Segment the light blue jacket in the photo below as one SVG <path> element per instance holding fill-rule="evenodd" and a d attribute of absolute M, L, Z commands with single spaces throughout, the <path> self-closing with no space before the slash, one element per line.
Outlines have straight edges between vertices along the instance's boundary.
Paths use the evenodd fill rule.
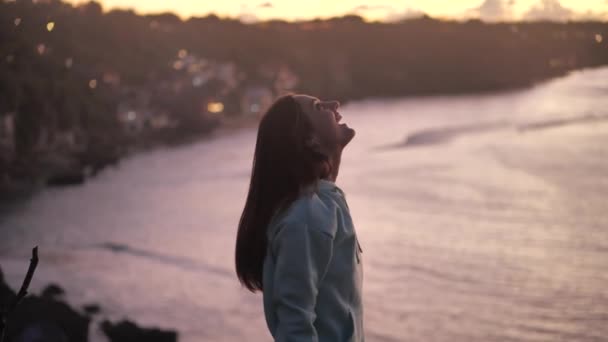
<path fill-rule="evenodd" d="M 267 235 L 268 239 L 268 247 L 263 270 L 263 295 L 265 316 L 268 327 L 276 342 L 292 342 L 359 342 L 364 340 L 362 299 L 362 271 L 361 250 L 343 192 L 332 181 L 320 180 L 317 187 L 302 195 L 284 212 L 276 214 L 270 223 Z"/>

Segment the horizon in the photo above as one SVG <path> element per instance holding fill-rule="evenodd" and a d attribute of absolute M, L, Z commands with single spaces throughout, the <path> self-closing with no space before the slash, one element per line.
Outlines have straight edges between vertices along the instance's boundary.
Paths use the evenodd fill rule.
<path fill-rule="evenodd" d="M 175 0 L 170 7 L 165 1 L 155 0 L 97 0 L 106 12 L 114 9 L 131 10 L 140 15 L 151 15 L 163 13 L 172 13 L 184 20 L 189 18 L 215 15 L 221 18 L 230 18 L 252 23 L 261 21 L 278 20 L 292 22 L 334 18 L 349 15 L 357 15 L 369 22 L 392 22 L 427 15 L 434 18 L 446 20 L 461 20 L 480 19 L 487 22 L 568 21 L 608 21 L 608 0 L 467 0 L 449 1 L 443 0 L 381 1 L 368 1 L 364 4 L 358 1 L 346 0 L 329 3 L 319 1 L 306 3 L 306 6 L 295 5 L 287 0 L 266 1 L 262 0 L 247 4 L 240 1 L 227 1 L 212 5 L 186 0 Z M 79 5 L 89 2 L 81 0 L 65 0 L 68 4 Z"/>

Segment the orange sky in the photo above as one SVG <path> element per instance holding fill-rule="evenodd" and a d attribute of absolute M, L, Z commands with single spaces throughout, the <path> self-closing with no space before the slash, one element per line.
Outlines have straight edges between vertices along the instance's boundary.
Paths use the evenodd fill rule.
<path fill-rule="evenodd" d="M 140 13 L 173 12 L 183 17 L 200 16 L 212 13 L 222 16 L 265 19 L 276 18 L 291 20 L 332 17 L 354 12 L 370 20 L 391 20 L 416 15 L 423 12 L 435 17 L 463 18 L 478 17 L 488 20 L 501 20 L 549 18 L 559 20 L 590 18 L 608 20 L 608 0 L 408 0 L 372 0 L 368 1 L 346 0 L 311 0 L 305 1 L 283 0 L 260 0 L 256 1 L 234 0 L 208 1 L 194 0 L 99 0 L 105 9 L 116 8 L 132 8 Z M 84 2 L 81 0 L 67 0 L 73 3 Z"/>

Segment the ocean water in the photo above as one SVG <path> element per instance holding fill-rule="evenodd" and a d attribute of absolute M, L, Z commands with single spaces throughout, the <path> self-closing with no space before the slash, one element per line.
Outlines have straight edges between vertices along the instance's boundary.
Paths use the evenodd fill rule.
<path fill-rule="evenodd" d="M 608 341 L 608 68 L 579 71 L 526 90 L 494 94 L 362 101 L 343 106 L 344 121 L 357 130 L 357 136 L 345 151 L 337 183 L 345 191 L 363 250 L 365 327 L 368 341 Z M 52 281 L 67 290 L 67 300 L 76 306 L 92 302 L 102 304 L 103 315 L 115 320 L 129 317 L 142 325 L 178 330 L 181 341 L 269 341 L 260 294 L 250 294 L 239 286 L 234 273 L 233 258 L 236 227 L 246 194 L 256 131 L 245 129 L 192 145 L 143 153 L 122 161 L 118 167 L 106 170 L 83 186 L 47 189 L 13 207 L 0 218 L 0 264 L 10 284 L 17 288 L 27 267 L 30 247 L 39 244 L 41 260 L 31 287 L 36 292 Z M 102 334 L 92 325 L 93 341 L 104 341 Z"/>

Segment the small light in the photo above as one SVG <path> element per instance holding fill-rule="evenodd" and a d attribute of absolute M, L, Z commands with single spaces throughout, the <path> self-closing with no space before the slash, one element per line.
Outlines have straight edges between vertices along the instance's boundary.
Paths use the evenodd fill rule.
<path fill-rule="evenodd" d="M 553 68 L 559 67 L 563 65 L 562 61 L 558 58 L 553 58 L 549 60 L 549 65 L 552 69 Z"/>
<path fill-rule="evenodd" d="M 601 44 L 603 40 L 603 36 L 602 35 L 598 33 L 599 34 L 595 34 L 595 41 L 599 44 L 600 42 Z"/>
<path fill-rule="evenodd" d="M 180 49 L 178 52 L 178 57 L 181 58 L 185 58 L 187 56 L 188 52 L 188 51 L 184 49 Z"/>
<path fill-rule="evenodd" d="M 128 112 L 127 113 L 127 120 L 132 121 L 134 121 L 136 119 L 137 115 L 138 114 L 134 111 L 130 111 Z"/>
<path fill-rule="evenodd" d="M 220 113 L 224 110 L 224 106 L 223 103 L 219 102 L 209 102 L 207 106 L 207 108 L 208 112 L 213 113 Z"/>
<path fill-rule="evenodd" d="M 65 61 L 65 67 L 69 69 L 70 68 L 72 67 L 73 63 L 73 59 L 71 58 L 67 58 Z"/>
<path fill-rule="evenodd" d="M 173 68 L 177 70 L 181 70 L 183 68 L 184 64 L 182 61 L 178 60 L 173 63 Z"/>
<path fill-rule="evenodd" d="M 42 55 L 46 52 L 46 48 L 45 44 L 41 43 L 37 45 L 36 49 L 38 53 L 38 54 Z"/>
<path fill-rule="evenodd" d="M 95 89 L 97 86 L 97 80 L 95 79 L 91 79 L 89 82 L 89 86 L 91 89 Z"/>
<path fill-rule="evenodd" d="M 6 58 L 7 63 L 9 63 L 9 64 L 13 62 L 14 60 L 14 55 L 7 55 Z"/>
<path fill-rule="evenodd" d="M 192 81 L 192 85 L 195 87 L 200 87 L 204 82 L 203 78 L 199 76 L 195 76 Z"/>
<path fill-rule="evenodd" d="M 55 24 L 55 23 L 51 21 L 52 22 L 48 22 L 46 26 L 48 32 L 49 30 L 49 32 L 53 31 Z"/>
<path fill-rule="evenodd" d="M 200 71 L 201 69 L 201 65 L 197 63 L 195 64 L 190 64 L 188 67 L 188 72 L 191 73 L 196 73 Z"/>
<path fill-rule="evenodd" d="M 14 19 L 14 24 L 15 26 L 19 26 L 22 20 L 20 17 L 18 17 Z"/>

